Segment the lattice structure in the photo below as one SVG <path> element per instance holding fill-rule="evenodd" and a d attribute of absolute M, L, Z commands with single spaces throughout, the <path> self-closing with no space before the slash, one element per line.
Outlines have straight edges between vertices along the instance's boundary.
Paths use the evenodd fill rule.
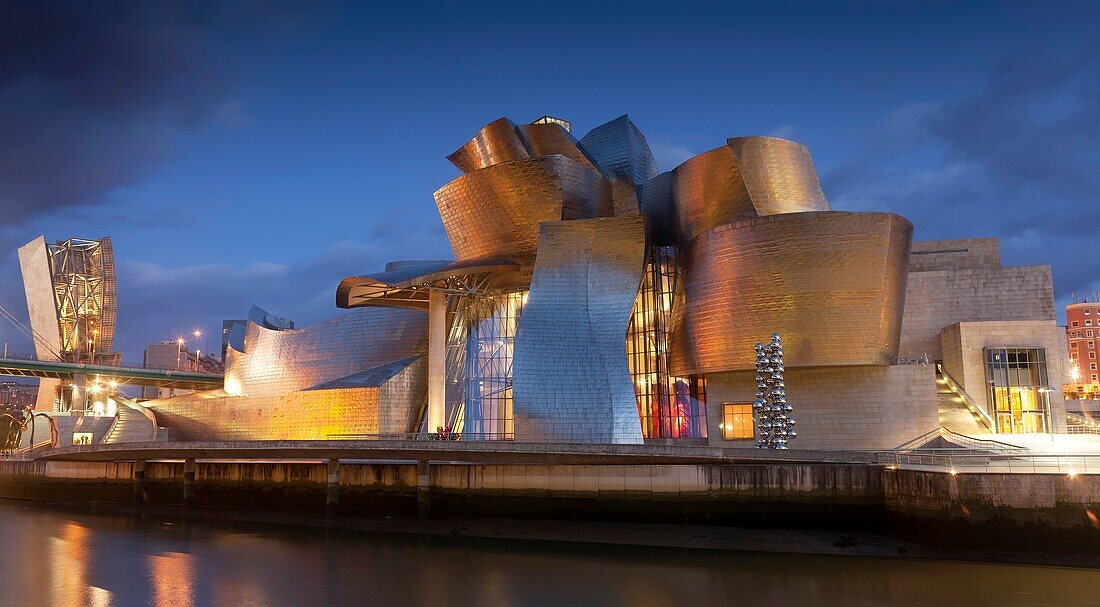
<path fill-rule="evenodd" d="M 668 351 L 671 332 L 672 313 L 680 270 L 675 247 L 651 247 L 641 286 L 633 307 L 627 334 L 627 358 L 637 398 L 644 438 L 706 438 L 706 384 L 703 376 L 676 377 L 669 372 Z"/>
<path fill-rule="evenodd" d="M 60 353 L 65 359 L 75 361 L 91 361 L 101 359 L 109 353 L 112 345 L 117 313 L 115 268 L 110 237 L 97 240 L 72 238 L 47 245 L 61 340 Z"/>
<path fill-rule="evenodd" d="M 771 335 L 771 342 L 767 345 L 758 342 L 755 347 L 756 353 L 757 384 L 756 399 L 752 405 L 757 417 L 759 436 L 755 447 L 759 449 L 788 449 L 788 441 L 797 437 L 792 416 L 793 407 L 787 402 L 785 392 L 783 353 L 780 334 L 776 333 Z"/>
<path fill-rule="evenodd" d="M 527 290 L 490 295 L 466 295 L 459 297 L 450 324 L 447 347 L 447 389 L 446 393 L 448 426 L 465 437 L 475 440 L 512 439 L 514 435 L 513 378 L 512 368 L 515 336 L 521 314 L 527 299 Z"/>

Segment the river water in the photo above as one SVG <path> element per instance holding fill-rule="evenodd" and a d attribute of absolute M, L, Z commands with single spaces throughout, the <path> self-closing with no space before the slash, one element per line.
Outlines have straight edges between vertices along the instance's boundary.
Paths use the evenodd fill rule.
<path fill-rule="evenodd" d="M 1039 567 L 851 557 L 762 554 L 607 545 L 358 533 L 302 527 L 85 513 L 17 502 L 0 502 L 0 606 L 68 606 L 151 605 L 166 607 L 279 605 L 296 606 L 329 605 L 595 605 L 896 606 L 1059 606 L 1100 605 L 1100 571 Z"/>

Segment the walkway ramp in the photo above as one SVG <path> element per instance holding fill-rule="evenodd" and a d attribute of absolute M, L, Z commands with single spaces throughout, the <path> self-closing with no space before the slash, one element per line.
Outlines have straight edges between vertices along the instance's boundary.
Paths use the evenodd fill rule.
<path fill-rule="evenodd" d="M 155 418 L 151 412 L 139 403 L 127 398 L 116 395 L 111 397 L 117 404 L 116 420 L 101 442 L 103 444 L 154 442 L 157 438 L 158 429 Z"/>

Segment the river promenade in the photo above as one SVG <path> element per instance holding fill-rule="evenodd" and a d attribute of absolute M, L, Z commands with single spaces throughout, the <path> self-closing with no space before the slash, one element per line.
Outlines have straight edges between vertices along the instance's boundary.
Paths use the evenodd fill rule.
<path fill-rule="evenodd" d="M 178 506 L 188 508 L 422 517 L 490 517 L 720 525 L 745 527 L 877 532 L 944 549 L 977 549 L 1094 554 L 1100 551 L 1100 475 L 1087 473 L 1095 455 L 928 453 L 809 451 L 764 451 L 674 445 L 558 445 L 464 441 L 352 440 L 345 441 L 165 442 L 70 447 L 0 460 L 0 497 L 70 503 L 123 504 L 132 507 Z"/>

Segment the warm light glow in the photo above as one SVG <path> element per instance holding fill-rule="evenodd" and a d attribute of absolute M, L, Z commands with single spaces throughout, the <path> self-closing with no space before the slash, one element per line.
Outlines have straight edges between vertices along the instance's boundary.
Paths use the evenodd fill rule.
<path fill-rule="evenodd" d="M 242 392 L 240 381 L 235 377 L 230 375 L 226 375 L 224 383 L 224 389 L 227 394 L 234 396 L 240 396 Z"/>
<path fill-rule="evenodd" d="M 90 391 L 94 394 L 99 393 L 100 391 L 100 386 L 98 384 L 91 386 Z"/>
<path fill-rule="evenodd" d="M 949 474 L 953 476 L 957 476 L 957 469 L 956 471 L 953 467 L 949 470 Z"/>
<path fill-rule="evenodd" d="M 1076 383 L 1080 378 L 1081 373 L 1079 368 L 1077 364 L 1073 364 L 1070 370 L 1073 382 Z"/>
<path fill-rule="evenodd" d="M 199 338 L 203 335 L 202 334 L 201 330 L 197 330 L 193 331 L 193 335 L 197 338 Z"/>
<path fill-rule="evenodd" d="M 118 387 L 118 383 L 114 380 L 110 380 L 108 383 L 109 387 L 113 389 Z"/>
<path fill-rule="evenodd" d="M 177 343 L 180 347 L 181 346 L 184 344 L 184 340 L 182 337 L 178 337 L 177 339 Z"/>

